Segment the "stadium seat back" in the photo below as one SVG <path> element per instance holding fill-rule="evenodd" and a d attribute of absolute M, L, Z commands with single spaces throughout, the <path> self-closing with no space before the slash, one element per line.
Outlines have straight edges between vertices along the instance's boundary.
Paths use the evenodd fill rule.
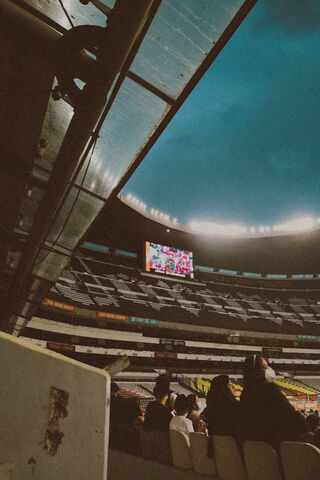
<path fill-rule="evenodd" d="M 174 430 L 170 430 L 169 433 L 172 458 L 173 465 L 179 468 L 189 470 L 193 468 L 192 464 L 190 448 L 187 444 L 186 439 L 182 433 Z"/>
<path fill-rule="evenodd" d="M 282 442 L 281 447 L 281 456 L 285 480 L 314 480 L 320 478 L 320 449 L 308 443 L 292 442 Z"/>
<path fill-rule="evenodd" d="M 219 477 L 223 480 L 247 480 L 246 471 L 236 442 L 231 436 L 226 436 L 214 435 L 213 438 L 214 453 L 216 465 Z"/>
<path fill-rule="evenodd" d="M 151 431 L 147 431 L 145 430 L 141 427 L 139 430 L 141 449 L 143 458 L 147 459 L 152 460 L 155 458 L 153 451 L 152 444 L 152 440 Z"/>
<path fill-rule="evenodd" d="M 172 463 L 169 437 L 168 433 L 158 430 L 152 430 L 151 433 L 151 441 L 154 458 L 158 462 L 164 464 L 168 464 Z"/>
<path fill-rule="evenodd" d="M 192 462 L 194 471 L 200 474 L 207 475 L 217 475 L 216 467 L 214 459 L 209 459 L 207 455 L 208 447 L 208 443 L 209 439 L 203 434 L 199 432 L 190 432 L 190 449 Z"/>
<path fill-rule="evenodd" d="M 272 447 L 265 442 L 259 441 L 245 441 L 243 447 L 244 457 L 248 480 L 283 480 L 283 475 L 282 475 L 280 459 L 278 455 Z"/>

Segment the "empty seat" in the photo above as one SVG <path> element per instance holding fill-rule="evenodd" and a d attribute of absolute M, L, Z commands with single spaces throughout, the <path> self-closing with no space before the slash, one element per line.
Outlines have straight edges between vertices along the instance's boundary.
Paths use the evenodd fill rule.
<path fill-rule="evenodd" d="M 194 471 L 200 474 L 207 475 L 216 475 L 217 471 L 214 459 L 209 459 L 207 455 L 208 447 L 208 443 L 209 439 L 203 434 L 199 432 L 192 432 L 189 434 L 190 440 L 190 449 L 192 462 Z"/>
<path fill-rule="evenodd" d="M 248 480 L 283 480 L 283 476 L 282 476 L 280 459 L 278 455 L 275 451 L 268 443 L 261 441 L 245 441 L 243 447 L 244 459 L 247 472 Z"/>
<path fill-rule="evenodd" d="M 172 460 L 173 465 L 179 468 L 188 470 L 192 469 L 192 464 L 190 448 L 188 447 L 185 436 L 181 433 L 174 430 L 170 430 L 169 433 L 171 450 Z"/>
<path fill-rule="evenodd" d="M 213 435 L 213 442 L 215 459 L 218 475 L 222 480 L 247 480 L 244 464 L 240 455 L 236 441 L 230 436 Z"/>
<path fill-rule="evenodd" d="M 292 442 L 282 442 L 281 447 L 281 456 L 285 480 L 314 480 L 320 478 L 320 449 L 308 443 Z"/>

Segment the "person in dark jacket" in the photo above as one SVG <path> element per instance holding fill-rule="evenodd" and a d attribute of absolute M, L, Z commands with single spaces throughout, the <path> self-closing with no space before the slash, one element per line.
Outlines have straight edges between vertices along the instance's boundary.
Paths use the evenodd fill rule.
<path fill-rule="evenodd" d="M 168 397 L 168 388 L 169 388 L 167 384 L 157 383 L 154 388 L 153 393 L 156 399 L 148 404 L 146 411 L 144 425 L 145 430 L 160 430 L 168 433 L 169 428 L 169 424 L 172 418 L 171 410 L 166 406 L 166 402 Z"/>
<path fill-rule="evenodd" d="M 213 434 L 231 436 L 234 438 L 240 443 L 241 437 L 241 417 L 240 402 L 235 397 L 234 386 L 227 375 L 220 375 L 212 379 L 210 389 L 207 398 L 206 419 L 210 438 Z"/>
<path fill-rule="evenodd" d="M 241 396 L 241 403 L 243 419 L 243 429 L 244 439 L 265 441 L 271 445 L 279 452 L 281 441 L 297 441 L 307 430 L 306 422 L 303 416 L 297 411 L 294 408 L 282 393 L 280 389 L 273 381 L 275 377 L 275 373 L 264 358 L 260 354 L 248 356 L 244 363 L 244 387 Z"/>

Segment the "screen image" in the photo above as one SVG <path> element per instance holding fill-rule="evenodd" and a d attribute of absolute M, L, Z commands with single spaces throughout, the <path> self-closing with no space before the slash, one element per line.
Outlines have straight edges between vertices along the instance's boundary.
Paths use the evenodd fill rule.
<path fill-rule="evenodd" d="M 192 252 L 149 242 L 145 242 L 146 271 L 166 274 L 176 276 L 194 278 L 193 263 L 193 256 Z"/>

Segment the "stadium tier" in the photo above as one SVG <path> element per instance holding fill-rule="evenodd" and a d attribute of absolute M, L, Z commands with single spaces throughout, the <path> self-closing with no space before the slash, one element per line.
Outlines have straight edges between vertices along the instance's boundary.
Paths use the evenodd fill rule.
<path fill-rule="evenodd" d="M 148 273 L 137 256 L 129 258 L 126 252 L 113 252 L 106 248 L 104 252 L 83 246 L 72 259 L 68 269 L 64 270 L 33 318 L 22 331 L 22 336 L 30 341 L 93 365 L 103 367 L 122 355 L 127 355 L 133 368 L 151 370 L 155 368 L 163 368 L 178 372 L 198 373 L 204 371 L 213 374 L 225 371 L 232 375 L 241 373 L 243 361 L 248 354 L 259 352 L 266 356 L 280 374 L 288 372 L 292 375 L 317 375 L 319 370 L 320 352 L 318 344 L 320 308 L 318 304 L 320 279 L 308 280 L 304 283 L 301 279 L 269 280 L 254 278 L 242 278 L 217 272 L 203 272 L 195 267 L 194 278 L 167 275 L 162 272 Z M 202 387 L 197 386 L 196 390 L 206 392 Z"/>
<path fill-rule="evenodd" d="M 220 274 L 197 272 L 194 280 L 170 278 L 148 273 L 138 268 L 138 265 L 130 267 L 99 260 L 97 258 L 75 256 L 68 271 L 63 272 L 54 287 L 50 289 L 49 298 L 56 301 L 98 311 L 105 311 L 161 321 L 177 321 L 237 330 L 316 335 L 320 334 L 320 307 L 317 302 L 320 297 L 320 280 L 315 281 L 316 289 L 295 289 L 294 280 L 291 281 L 290 288 L 280 288 L 269 282 L 268 288 L 261 287 L 259 278 L 252 280 L 250 285 L 238 285 L 238 275 L 233 279 Z"/>

